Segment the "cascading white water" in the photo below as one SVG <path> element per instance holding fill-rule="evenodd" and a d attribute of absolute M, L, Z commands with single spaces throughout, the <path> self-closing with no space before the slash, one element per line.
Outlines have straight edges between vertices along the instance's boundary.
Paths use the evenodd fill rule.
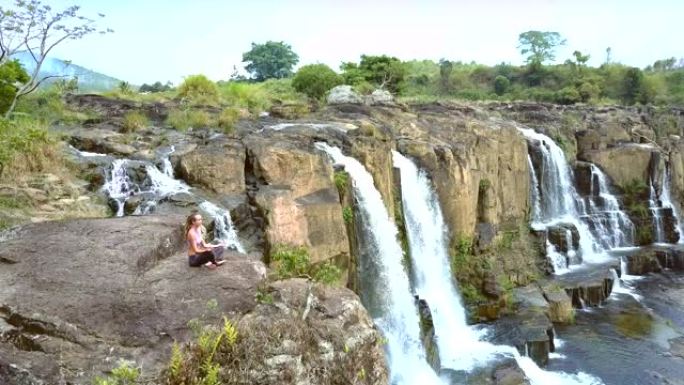
<path fill-rule="evenodd" d="M 116 159 L 112 162 L 110 170 L 106 174 L 105 182 L 102 189 L 109 198 L 115 201 L 117 205 L 116 216 L 120 217 L 124 215 L 124 205 L 126 200 L 135 193 L 135 189 L 131 182 L 126 170 L 126 159 Z"/>
<path fill-rule="evenodd" d="M 531 183 L 530 184 L 530 196 L 532 204 L 532 213 L 531 217 L 534 220 L 538 220 L 541 215 L 541 207 L 539 187 L 540 187 L 532 161 L 531 157 L 528 153 L 528 164 L 530 176 Z"/>
<path fill-rule="evenodd" d="M 409 286 L 408 276 L 402 265 L 403 252 L 398 242 L 396 226 L 390 217 L 370 174 L 363 165 L 353 158 L 343 155 L 340 149 L 323 143 L 316 143 L 316 147 L 326 153 L 336 163 L 342 164 L 351 177 L 356 199 L 358 200 L 360 213 L 364 218 L 369 244 L 363 246 L 373 249 L 369 254 L 377 268 L 377 276 L 372 277 L 378 286 L 385 289 L 381 292 L 375 293 L 378 297 L 374 317 L 376 322 L 388 341 L 387 347 L 391 381 L 394 385 L 437 384 L 443 383 L 432 368 L 428 365 L 420 337 L 419 319 L 415 302 Z"/>
<path fill-rule="evenodd" d="M 497 345 L 481 340 L 482 334 L 469 327 L 466 322 L 465 313 L 453 279 L 448 256 L 444 222 L 437 197 L 426 174 L 418 169 L 412 161 L 397 152 L 393 152 L 394 166 L 400 168 L 403 208 L 413 267 L 416 279 L 416 291 L 419 297 L 426 300 L 431 310 L 441 365 L 446 368 L 467 371 L 503 356 L 513 357 L 524 372 L 533 385 L 590 385 L 603 384 L 600 380 L 585 373 L 571 374 L 541 370 L 529 357 L 522 357 L 514 347 Z"/>
<path fill-rule="evenodd" d="M 628 247 L 633 245 L 635 229 L 633 224 L 627 215 L 621 210 L 617 198 L 610 191 L 608 187 L 607 177 L 599 168 L 592 164 L 590 165 L 591 175 L 591 194 L 588 198 L 589 206 L 589 211 L 584 213 L 591 225 L 591 229 L 606 250 L 619 247 Z M 594 191 L 594 180 L 597 180 L 598 191 Z M 600 198 L 597 204 L 595 197 Z"/>
<path fill-rule="evenodd" d="M 682 222 L 681 217 L 679 211 L 678 205 L 674 204 L 671 199 L 670 186 L 670 182 L 669 167 L 666 167 L 662 177 L 661 192 L 660 199 L 662 207 L 671 208 L 676 221 L 677 230 L 680 236 L 679 239 L 679 243 L 684 243 L 684 230 L 682 227 Z"/>
<path fill-rule="evenodd" d="M 231 216 L 229 211 L 221 208 L 210 202 L 204 201 L 198 206 L 214 218 L 214 234 L 215 238 L 223 242 L 227 248 L 232 248 L 241 253 L 245 253 L 245 250 L 241 243 L 233 225 Z"/>
<path fill-rule="evenodd" d="M 175 177 L 174 176 L 173 166 L 172 165 L 169 158 L 170 155 L 175 152 L 175 146 L 171 146 L 169 152 L 165 154 L 165 155 L 162 160 L 162 170 L 161 168 L 162 173 L 171 178 Z"/>
<path fill-rule="evenodd" d="M 652 181 L 650 181 L 649 208 L 654 217 L 655 239 L 655 243 L 660 243 L 664 242 L 663 219 L 661 213 L 661 208 L 658 203 L 659 201 Z"/>
<path fill-rule="evenodd" d="M 597 263 L 604 261 L 608 258 L 603 246 L 594 235 L 585 221 L 588 216 L 584 202 L 575 189 L 573 173 L 568 164 L 562 149 L 551 139 L 547 136 L 526 128 L 517 128 L 530 141 L 536 143 L 543 159 L 539 171 L 531 170 L 538 175 L 530 182 L 538 184 L 533 188 L 540 192 L 540 209 L 537 216 L 533 216 L 531 226 L 538 230 L 544 230 L 560 224 L 571 224 L 576 228 L 579 234 L 579 252 L 583 261 Z"/>

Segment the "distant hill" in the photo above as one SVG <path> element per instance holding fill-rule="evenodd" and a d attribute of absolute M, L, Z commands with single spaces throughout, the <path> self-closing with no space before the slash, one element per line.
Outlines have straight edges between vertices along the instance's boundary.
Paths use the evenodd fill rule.
<path fill-rule="evenodd" d="M 121 80 L 96 72 L 72 63 L 71 64 L 58 58 L 48 57 L 44 62 L 40 71 L 40 77 L 51 76 L 67 76 L 69 78 L 78 77 L 79 91 L 84 92 L 108 91 L 117 87 Z M 19 52 L 12 57 L 19 60 L 26 70 L 30 73 L 35 67 L 35 62 L 28 52 Z M 46 80 L 45 84 L 60 80 L 58 78 Z"/>

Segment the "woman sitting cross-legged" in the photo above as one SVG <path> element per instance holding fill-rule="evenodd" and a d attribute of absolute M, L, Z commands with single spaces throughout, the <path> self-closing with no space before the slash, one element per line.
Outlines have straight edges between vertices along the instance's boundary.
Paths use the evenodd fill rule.
<path fill-rule="evenodd" d="M 220 244 L 207 244 L 204 240 L 202 234 L 202 216 L 195 212 L 187 218 L 185 226 L 185 232 L 188 245 L 188 259 L 190 267 L 195 267 L 204 266 L 210 269 L 214 269 L 226 261 L 219 260 L 224 250 L 224 246 Z"/>

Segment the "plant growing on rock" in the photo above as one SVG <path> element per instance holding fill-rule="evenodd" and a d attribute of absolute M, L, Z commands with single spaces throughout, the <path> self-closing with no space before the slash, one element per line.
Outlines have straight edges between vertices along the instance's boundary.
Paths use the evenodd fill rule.
<path fill-rule="evenodd" d="M 346 190 L 349 185 L 349 174 L 345 171 L 336 171 L 334 174 L 334 182 L 337 188 L 340 195 L 341 196 L 343 196 Z"/>
<path fill-rule="evenodd" d="M 347 224 L 351 224 L 354 218 L 354 216 L 352 208 L 348 206 L 344 207 L 342 212 L 344 221 Z"/>
<path fill-rule="evenodd" d="M 214 124 L 211 116 L 206 111 L 189 109 L 187 110 L 174 110 L 170 111 L 166 120 L 166 124 L 179 131 L 186 131 L 191 128 L 195 129 L 206 128 Z"/>
<path fill-rule="evenodd" d="M 229 134 L 233 132 L 235 128 L 235 125 L 238 121 L 240 117 L 240 110 L 234 107 L 229 107 L 222 110 L 218 118 L 218 126 L 223 129 L 224 133 Z"/>
<path fill-rule="evenodd" d="M 342 278 L 342 273 L 340 269 L 335 265 L 329 261 L 326 262 L 318 266 L 313 268 L 313 277 L 315 281 L 320 282 L 327 285 L 332 285 L 338 282 Z"/>
<path fill-rule="evenodd" d="M 94 385 L 136 385 L 140 376 L 140 369 L 133 367 L 131 362 L 121 360 L 118 367 L 112 370 L 111 375 L 106 378 L 95 377 Z"/>
<path fill-rule="evenodd" d="M 188 76 L 178 88 L 177 96 L 193 104 L 200 105 L 217 105 L 219 100 L 219 91 L 217 85 L 202 74 L 196 75 Z"/>
<path fill-rule="evenodd" d="M 123 118 L 122 125 L 122 131 L 127 133 L 130 132 L 134 132 L 146 127 L 149 125 L 149 120 L 145 114 L 139 111 L 132 111 L 125 114 Z"/>

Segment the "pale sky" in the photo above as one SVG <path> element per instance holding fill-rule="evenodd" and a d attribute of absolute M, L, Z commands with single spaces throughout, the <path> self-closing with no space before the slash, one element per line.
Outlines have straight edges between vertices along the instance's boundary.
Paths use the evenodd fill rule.
<path fill-rule="evenodd" d="M 300 57 L 299 65 L 324 62 L 337 70 L 341 61 L 358 61 L 360 54 L 388 54 L 404 60 L 418 59 L 474 61 L 491 65 L 503 62 L 519 64 L 524 61 L 517 48 L 519 33 L 530 30 L 557 31 L 567 40 L 567 45 L 558 51 L 557 62 L 564 62 L 575 49 L 591 55 L 590 64 L 597 65 L 605 61 L 606 47 L 611 47 L 613 60 L 642 68 L 660 58 L 684 57 L 683 27 L 684 1 L 680 0 L 435 0 L 253 0 L 249 1 L 187 0 L 44 0 L 56 8 L 74 4 L 82 5 L 83 15 L 107 14 L 100 25 L 114 29 L 115 33 L 106 36 L 92 35 L 80 41 L 69 41 L 56 49 L 54 56 L 72 61 L 76 64 L 137 84 L 171 80 L 176 84 L 185 76 L 202 72 L 214 80 L 227 79 L 235 66 L 243 68 L 242 54 L 249 49 L 252 42 L 283 41 L 289 43 Z"/>

